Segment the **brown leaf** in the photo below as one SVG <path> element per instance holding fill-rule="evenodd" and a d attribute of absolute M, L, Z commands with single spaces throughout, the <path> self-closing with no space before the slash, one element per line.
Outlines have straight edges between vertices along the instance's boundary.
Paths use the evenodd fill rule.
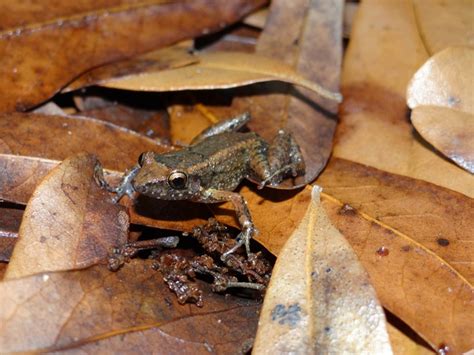
<path fill-rule="evenodd" d="M 331 223 L 320 203 L 320 187 L 313 187 L 312 200 L 300 224 L 282 249 L 274 268 L 263 306 L 253 352 L 257 354 L 290 353 L 365 353 L 388 354 L 392 353 L 385 324 L 385 316 L 367 275 L 344 237 Z"/>
<path fill-rule="evenodd" d="M 385 0 L 381 1 L 368 0 L 361 3 L 354 25 L 350 43 L 345 59 L 343 77 L 343 92 L 345 100 L 341 109 L 341 123 L 338 129 L 334 151 L 335 156 L 371 166 L 396 174 L 400 174 L 427 181 L 465 194 L 474 197 L 474 181 L 471 175 L 447 161 L 414 135 L 413 128 L 407 119 L 407 110 L 405 102 L 406 87 L 410 79 L 416 71 L 427 59 L 427 53 L 424 48 L 416 22 L 413 7 L 410 2 Z"/>
<path fill-rule="evenodd" d="M 423 138 L 458 165 L 468 171 L 474 174 L 474 114 L 437 106 L 418 106 L 412 111 L 411 120 L 414 126 Z"/>
<path fill-rule="evenodd" d="M 12 252 L 18 237 L 18 232 L 23 214 L 23 209 L 15 208 L 11 205 L 7 204 L 0 204 L 0 262 L 4 262 L 9 261 Z"/>
<path fill-rule="evenodd" d="M 111 80 L 116 80 L 139 74 L 151 73 L 186 66 L 198 62 L 199 58 L 189 53 L 190 48 L 180 45 L 170 47 L 147 53 L 127 60 L 117 62 L 102 66 L 87 72 L 72 82 L 62 91 L 67 92 L 93 85 L 105 84 Z"/>
<path fill-rule="evenodd" d="M 472 2 L 469 0 L 452 0 L 448 2 L 441 0 L 433 0 L 428 2 L 421 0 L 414 0 L 413 3 L 416 19 L 423 42 L 430 54 L 438 52 L 450 46 L 470 46 L 474 45 L 474 33 L 472 25 L 474 18 L 474 14 L 472 10 Z"/>
<path fill-rule="evenodd" d="M 299 74 L 286 64 L 265 56 L 239 52 L 226 52 L 212 52 L 197 54 L 198 60 L 194 63 L 174 69 L 167 69 L 158 71 L 141 73 L 102 81 L 100 85 L 111 88 L 141 91 L 168 91 L 201 90 L 231 88 L 256 83 L 276 80 L 291 83 L 308 89 L 327 99 L 340 102 L 342 98 L 338 93 L 331 92 L 323 87 Z"/>
<path fill-rule="evenodd" d="M 127 241 L 128 229 L 128 216 L 123 207 L 112 202 L 107 193 L 98 186 L 94 178 L 94 169 L 98 163 L 96 158 L 85 153 L 66 160 L 50 172 L 36 189 L 27 205 L 20 228 L 18 241 L 13 252 L 5 278 L 12 279 L 43 272 L 84 268 L 104 260 L 113 248 L 123 245 Z"/>
<path fill-rule="evenodd" d="M 449 264 L 471 282 L 474 281 L 474 253 L 472 241 L 473 236 L 471 232 L 474 219 L 474 204 L 473 200 L 463 195 L 426 182 L 384 172 L 365 166 L 341 159 L 333 159 L 326 170 L 316 182 L 324 187 L 325 193 L 342 202 L 369 216 L 388 229 L 392 228 L 427 248 Z M 350 216 L 350 207 L 347 212 Z"/>
<path fill-rule="evenodd" d="M 3 93 L 0 100 L 0 112 L 26 109 L 36 105 L 50 97 L 78 75 L 86 70 L 108 62 L 122 59 L 174 43 L 185 38 L 191 38 L 203 32 L 214 31 L 228 24 L 236 21 L 254 9 L 264 4 L 265 0 L 243 0 L 217 3 L 209 0 L 197 0 L 190 3 L 182 1 L 157 1 L 122 3 L 117 2 L 105 3 L 101 6 L 91 5 L 85 1 L 82 8 L 66 6 L 64 10 L 50 12 L 51 5 L 47 2 L 40 6 L 38 13 L 30 15 L 27 11 L 14 11 L 23 5 L 12 2 L 2 10 L 4 14 L 20 13 L 25 15 L 25 20 L 20 19 L 3 25 L 3 31 L 0 37 L 0 55 L 2 59 L 0 91 Z"/>
<path fill-rule="evenodd" d="M 32 114 L 12 113 L 0 117 L 0 130 L 3 134 L 0 138 L 0 153 L 15 154 L 61 160 L 69 156 L 84 152 L 96 154 L 104 165 L 108 169 L 124 170 L 134 165 L 138 156 L 144 151 L 151 150 L 158 152 L 168 151 L 171 147 L 117 126 L 89 118 L 68 116 L 52 116 Z"/>
<path fill-rule="evenodd" d="M 221 353 L 236 353 L 247 350 L 255 333 L 259 307 L 258 302 L 235 297 L 218 295 L 205 288 L 205 300 L 203 308 L 179 305 L 176 298 L 167 288 L 158 272 L 151 269 L 151 261 L 134 260 L 116 273 L 109 272 L 104 266 L 98 265 L 85 270 L 42 274 L 0 282 L 0 292 L 2 299 L 0 306 L 0 352 L 41 352 L 65 349 L 89 352 L 105 348 L 111 352 L 123 352 L 129 349 L 147 352 L 165 351 L 169 353 L 186 352 L 204 353 L 211 350 Z"/>

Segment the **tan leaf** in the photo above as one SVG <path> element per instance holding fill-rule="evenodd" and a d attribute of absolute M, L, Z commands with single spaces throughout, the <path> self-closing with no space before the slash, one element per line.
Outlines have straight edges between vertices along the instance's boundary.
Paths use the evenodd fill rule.
<path fill-rule="evenodd" d="M 474 14 L 472 0 L 451 0 L 448 2 L 441 0 L 433 0 L 429 1 L 419 0 L 413 0 L 413 4 L 419 30 L 425 45 L 430 54 L 434 54 L 450 46 L 474 46 L 474 32 L 472 24 L 474 21 Z"/>
<path fill-rule="evenodd" d="M 50 2 L 34 3 L 35 12 L 18 2 L 6 2 L 1 12 L 12 18 L 14 13 L 25 17 L 5 22 L 0 35 L 0 55 L 3 64 L 0 69 L 1 83 L 0 112 L 26 109 L 36 105 L 49 98 L 74 78 L 85 71 L 103 64 L 166 46 L 184 39 L 194 37 L 204 32 L 215 31 L 230 23 L 234 22 L 266 2 L 262 0 L 242 0 L 227 2 L 218 2 L 207 0 L 197 0 L 192 2 L 180 1 L 145 0 L 129 2 L 110 1 L 110 2 L 83 1 L 75 7 Z"/>
<path fill-rule="evenodd" d="M 152 260 L 134 260 L 114 274 L 104 266 L 97 265 L 84 270 L 41 274 L 0 282 L 0 293 L 2 297 L 0 304 L 0 353 L 23 352 L 45 352 L 58 350 L 84 352 L 126 352 L 130 350 L 149 353 L 159 351 L 169 353 L 187 352 L 200 354 L 212 351 L 220 353 L 237 353 L 247 350 L 255 333 L 260 305 L 256 301 L 212 293 L 206 285 L 200 284 L 204 292 L 204 306 L 200 308 L 192 305 L 182 306 L 168 289 L 159 273 L 152 269 Z"/>
<path fill-rule="evenodd" d="M 371 166 L 393 173 L 424 180 L 474 197 L 474 180 L 471 175 L 443 158 L 433 149 L 420 140 L 414 133 L 412 125 L 408 122 L 405 95 L 408 82 L 416 71 L 428 58 L 417 25 L 412 3 L 408 1 L 368 0 L 360 4 L 343 68 L 343 91 L 345 99 L 340 114 L 341 123 L 338 127 L 334 152 L 335 156 Z"/>
<path fill-rule="evenodd" d="M 13 252 L 5 278 L 10 279 L 43 272 L 84 268 L 105 260 L 112 248 L 122 245 L 127 241 L 128 229 L 128 215 L 123 207 L 112 202 L 107 193 L 98 186 L 94 178 L 94 169 L 98 163 L 95 157 L 83 154 L 66 160 L 50 172 L 36 189 L 28 203 L 21 224 L 18 241 Z"/>
<path fill-rule="evenodd" d="M 312 200 L 301 223 L 280 252 L 263 305 L 253 352 L 257 354 L 292 353 L 365 353 L 392 354 L 385 323 L 385 317 L 368 277 L 343 235 L 332 225 L 320 203 L 319 187 L 313 187 Z"/>
<path fill-rule="evenodd" d="M 423 138 L 425 139 L 437 149 L 457 164 L 469 172 L 474 173 L 474 114 L 460 111 L 443 107 L 431 106 L 418 106 L 412 111 L 411 120 L 414 126 Z"/>
<path fill-rule="evenodd" d="M 420 105 L 429 105 L 447 107 L 470 113 L 474 113 L 474 99 L 473 95 L 474 85 L 474 69 L 472 64 L 474 61 L 474 49 L 467 47 L 452 47 L 439 52 L 428 60 L 423 65 L 414 75 L 408 86 L 407 93 L 407 104 L 412 109 Z"/>
<path fill-rule="evenodd" d="M 197 63 L 178 68 L 121 77 L 111 79 L 100 84 L 105 87 L 141 91 L 166 91 L 201 90 L 229 88 L 267 81 L 277 80 L 294 84 L 311 90 L 325 98 L 338 102 L 342 99 L 340 94 L 331 92 L 322 87 L 318 84 L 304 77 L 296 72 L 289 66 L 272 58 L 253 54 L 237 52 L 210 52 L 197 55 L 198 59 Z"/>
<path fill-rule="evenodd" d="M 159 152 L 169 151 L 170 147 L 126 129 L 94 119 L 84 117 L 64 116 L 53 116 L 34 114 L 11 113 L 0 117 L 0 130 L 2 134 L 0 138 L 0 153 L 33 156 L 51 159 L 61 160 L 73 155 L 83 152 L 87 152 L 97 155 L 106 168 L 120 170 L 125 170 L 136 164 L 136 159 L 143 151 L 152 150 Z"/>
<path fill-rule="evenodd" d="M 387 329 L 390 339 L 390 341 L 394 354 L 407 355 L 433 355 L 433 351 L 428 347 L 424 346 L 417 341 L 416 334 L 412 330 L 409 335 L 405 334 L 406 330 L 402 331 L 388 322 L 387 325 Z"/>
<path fill-rule="evenodd" d="M 136 74 L 145 75 L 143 74 L 149 72 L 151 73 L 186 66 L 198 62 L 199 58 L 189 53 L 189 48 L 179 45 L 170 47 L 147 53 L 127 60 L 117 62 L 102 66 L 87 72 L 75 80 L 66 87 L 62 92 L 67 92 L 93 85 L 99 85 L 105 83 L 111 79 L 115 80 Z"/>

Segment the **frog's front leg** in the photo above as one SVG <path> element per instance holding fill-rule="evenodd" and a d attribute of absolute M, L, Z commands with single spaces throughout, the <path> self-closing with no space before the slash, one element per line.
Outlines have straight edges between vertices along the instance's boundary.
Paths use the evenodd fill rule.
<path fill-rule="evenodd" d="M 245 245 L 247 255 L 250 255 L 250 239 L 258 232 L 253 223 L 252 218 L 245 199 L 239 194 L 235 192 L 214 189 L 210 188 L 202 191 L 200 195 L 193 200 L 197 202 L 210 203 L 223 202 L 228 201 L 232 203 L 235 209 L 238 220 L 242 230 L 238 237 L 238 241 L 236 245 L 222 255 L 222 259 L 226 259 L 228 255 L 232 254 L 236 250 L 243 245 Z"/>
<path fill-rule="evenodd" d="M 108 185 L 106 187 L 108 191 L 116 193 L 113 199 L 113 202 L 118 202 L 124 195 L 128 195 L 132 200 L 135 190 L 132 185 L 132 181 L 138 173 L 141 167 L 137 165 L 125 172 L 119 185 L 115 188 Z"/>

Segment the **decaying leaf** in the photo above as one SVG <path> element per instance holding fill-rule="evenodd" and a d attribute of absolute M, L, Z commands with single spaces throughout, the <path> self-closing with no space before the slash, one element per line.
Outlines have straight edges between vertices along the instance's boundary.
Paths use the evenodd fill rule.
<path fill-rule="evenodd" d="M 451 46 L 474 46 L 474 30 L 472 24 L 474 20 L 474 13 L 472 10 L 472 1 L 468 0 L 451 0 L 448 2 L 441 0 L 433 0 L 429 1 L 419 0 L 413 0 L 413 4 L 417 23 L 425 46 L 431 55 Z"/>
<path fill-rule="evenodd" d="M 257 354 L 292 353 L 363 353 L 392 354 L 385 323 L 385 316 L 367 275 L 344 237 L 331 223 L 320 203 L 320 187 L 313 187 L 312 200 L 300 224 L 281 251 L 273 272 L 262 310 L 253 352 Z"/>
<path fill-rule="evenodd" d="M 345 100 L 341 108 L 340 123 L 338 127 L 334 152 L 335 156 L 371 166 L 393 173 L 412 177 L 430 182 L 474 197 L 474 180 L 471 175 L 448 161 L 414 135 L 413 126 L 408 122 L 405 95 L 408 82 L 416 71 L 428 58 L 417 25 L 413 7 L 410 1 L 368 0 L 360 4 L 343 68 L 343 92 Z"/>
<path fill-rule="evenodd" d="M 167 288 L 158 272 L 152 269 L 151 261 L 134 260 L 116 273 L 111 272 L 104 266 L 98 265 L 84 270 L 41 274 L 0 282 L 0 293 L 2 297 L 0 304 L 0 352 L 44 352 L 63 349 L 89 352 L 106 347 L 109 352 L 121 352 L 131 349 L 135 351 L 155 352 L 165 349 L 166 353 L 176 353 L 185 351 L 203 353 L 210 350 L 222 353 L 234 353 L 248 350 L 255 333 L 260 305 L 256 301 L 214 294 L 207 288 L 205 293 L 206 301 L 203 308 L 179 305 L 176 298 Z"/>
<path fill-rule="evenodd" d="M 10 261 L 5 278 L 12 279 L 42 272 L 68 270 L 84 268 L 105 260 L 111 249 L 122 245 L 127 241 L 128 233 L 128 215 L 123 207 L 112 202 L 107 193 L 98 186 L 94 178 L 94 170 L 98 163 L 95 157 L 83 154 L 66 160 L 50 172 L 36 189 L 28 203 L 22 221 L 19 233 L 19 238 Z"/>
<path fill-rule="evenodd" d="M 28 14 L 29 11 L 14 11 L 22 7 L 22 3 L 10 2 L 2 9 L 4 15 L 13 13 L 26 14 L 24 19 L 19 18 L 0 25 L 3 30 L 0 34 L 0 57 L 2 58 L 0 90 L 2 94 L 0 101 L 0 112 L 26 109 L 36 105 L 49 98 L 82 72 L 105 63 L 122 59 L 172 44 L 186 38 L 191 38 L 204 32 L 215 31 L 229 23 L 234 22 L 265 3 L 265 0 L 242 0 L 227 2 L 218 2 L 207 0 L 196 0 L 191 3 L 183 1 L 151 1 L 102 3 L 98 6 L 85 1 L 82 6 L 71 8 L 66 6 L 64 11 L 49 12 L 52 6 L 48 1 L 36 6 L 37 14 Z"/>
<path fill-rule="evenodd" d="M 474 114 L 436 106 L 418 106 L 412 111 L 411 120 L 414 126 L 420 135 L 446 156 L 458 165 L 468 171 L 474 174 Z"/>
<path fill-rule="evenodd" d="M 104 81 L 99 85 L 111 88 L 144 91 L 167 91 L 200 90 L 230 88 L 261 82 L 277 80 L 294 84 L 308 89 L 327 99 L 339 102 L 343 99 L 339 93 L 332 92 L 297 73 L 289 66 L 272 58 L 253 54 L 237 52 L 210 52 L 196 55 L 199 59 L 194 63 L 174 69 L 167 69 L 154 72 L 147 72 L 143 74 L 129 75 Z"/>
<path fill-rule="evenodd" d="M 0 116 L 0 130 L 2 134 L 0 138 L 0 153 L 15 154 L 61 160 L 73 155 L 83 152 L 87 152 L 97 155 L 105 167 L 122 171 L 135 165 L 137 157 L 144 151 L 152 150 L 159 152 L 169 151 L 170 147 L 159 142 L 114 125 L 86 117 L 62 116 L 55 116 L 32 114 L 13 113 Z"/>

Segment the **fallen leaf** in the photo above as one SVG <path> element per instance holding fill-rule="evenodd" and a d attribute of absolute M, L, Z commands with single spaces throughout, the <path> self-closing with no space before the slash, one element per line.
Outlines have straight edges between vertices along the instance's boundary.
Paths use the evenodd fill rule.
<path fill-rule="evenodd" d="M 182 1 L 164 1 L 159 0 L 130 3 L 105 3 L 101 6 L 92 5 L 88 2 L 82 2 L 83 6 L 50 12 L 51 4 L 45 3 L 41 6 L 36 4 L 37 13 L 46 15 L 30 14 L 26 11 L 14 11 L 25 5 L 12 2 L 2 9 L 4 14 L 25 14 L 25 20 L 19 19 L 7 22 L 0 36 L 0 55 L 2 59 L 0 91 L 3 93 L 0 100 L 0 112 L 27 109 L 45 101 L 78 75 L 91 68 L 169 45 L 184 39 L 193 37 L 201 33 L 218 30 L 227 24 L 234 22 L 265 3 L 265 0 L 243 0 L 217 3 L 209 0 L 197 0 L 190 3 Z"/>
<path fill-rule="evenodd" d="M 412 111 L 411 120 L 414 126 L 421 136 L 438 150 L 458 165 L 471 173 L 474 173 L 474 114 L 436 106 L 418 106 Z"/>
<path fill-rule="evenodd" d="M 417 25 L 412 3 L 408 1 L 368 0 L 360 4 L 343 67 L 343 92 L 345 100 L 341 108 L 340 118 L 341 122 L 337 130 L 334 156 L 367 165 L 396 174 L 403 175 L 427 181 L 474 197 L 474 180 L 471 175 L 446 160 L 414 134 L 412 125 L 407 121 L 407 109 L 405 101 L 406 88 L 411 77 L 428 58 Z"/>
<path fill-rule="evenodd" d="M 291 83 L 308 89 L 327 99 L 340 102 L 342 98 L 338 93 L 332 92 L 299 74 L 286 64 L 265 56 L 239 52 L 229 52 L 212 52 L 196 54 L 198 60 L 194 63 L 182 67 L 114 78 L 104 81 L 99 85 L 111 88 L 141 91 L 168 91 L 201 90 L 231 88 L 250 84 L 276 80 Z"/>
<path fill-rule="evenodd" d="M 474 18 L 474 14 L 472 10 L 472 1 L 468 0 L 451 0 L 448 2 L 441 0 L 433 0 L 428 2 L 423 0 L 413 0 L 413 3 L 416 19 L 422 39 L 426 48 L 430 54 L 434 54 L 450 46 L 474 46 L 474 31 L 472 25 Z"/>
<path fill-rule="evenodd" d="M 424 63 L 414 74 L 408 86 L 407 93 L 407 103 L 409 107 L 413 109 L 421 105 L 430 105 L 451 108 L 470 113 L 474 113 L 474 98 L 472 94 L 474 87 L 473 81 L 474 75 L 474 69 L 472 65 L 474 58 L 474 49 L 467 47 L 452 47 L 439 52 Z"/>
<path fill-rule="evenodd" d="M 88 152 L 97 155 L 106 168 L 118 170 L 125 170 L 136 164 L 136 159 L 143 151 L 152 150 L 159 152 L 169 151 L 170 147 L 126 129 L 114 125 L 90 118 L 69 116 L 54 116 L 34 114 L 13 113 L 0 116 L 0 130 L 3 134 L 0 138 L 0 153 L 33 156 L 51 159 L 61 160 L 73 155 L 83 152 Z"/>
<path fill-rule="evenodd" d="M 12 252 L 18 237 L 18 232 L 23 214 L 24 210 L 19 208 L 15 208 L 10 204 L 2 203 L 0 206 L 0 262 L 5 262 L 9 261 Z"/>
<path fill-rule="evenodd" d="M 379 222 L 374 218 L 345 206 L 339 201 L 323 195 L 323 205 L 333 223 L 346 237 L 353 248 L 362 264 L 369 274 L 378 296 L 384 307 L 408 324 L 413 329 L 434 349 L 438 349 L 443 344 L 454 353 L 462 353 L 472 348 L 472 339 L 470 335 L 474 330 L 472 321 L 474 293 L 473 286 L 444 260 L 409 236 Z M 440 319 L 449 319 L 449 322 L 439 322 Z"/>
<path fill-rule="evenodd" d="M 301 223 L 285 244 L 278 257 L 266 295 L 259 322 L 253 353 L 258 354 L 291 353 L 365 353 L 388 354 L 392 353 L 385 323 L 385 316 L 367 275 L 345 238 L 331 223 L 320 203 L 320 187 L 313 187 L 312 200 Z"/>
<path fill-rule="evenodd" d="M 358 211 L 367 215 L 388 229 L 394 229 L 407 236 L 414 242 L 430 250 L 450 265 L 471 282 L 474 282 L 474 249 L 473 241 L 474 202 L 471 198 L 426 182 L 392 174 L 341 159 L 332 159 L 327 168 L 316 182 L 324 188 L 324 192 Z"/>
<path fill-rule="evenodd" d="M 111 80 L 116 80 L 120 78 L 131 76 L 135 74 L 143 75 L 148 72 L 152 73 L 170 69 L 177 68 L 193 64 L 199 61 L 199 58 L 190 53 L 190 48 L 179 45 L 177 45 L 150 52 L 140 56 L 102 66 L 91 70 L 82 75 L 67 86 L 61 92 L 67 92 L 93 85 L 98 85 L 106 83 Z"/>
<path fill-rule="evenodd" d="M 212 350 L 221 353 L 237 353 L 249 348 L 255 333 L 260 305 L 255 301 L 212 293 L 205 284 L 200 284 L 204 291 L 204 306 L 200 308 L 191 305 L 185 306 L 178 304 L 176 297 L 168 290 L 159 273 L 152 269 L 152 261 L 134 260 L 115 273 L 109 272 L 105 266 L 99 265 L 83 270 L 41 274 L 0 282 L 0 292 L 2 299 L 0 306 L 0 352 L 46 352 L 63 350 L 72 351 L 106 349 L 111 352 L 123 352 L 128 349 L 149 352 L 163 351 L 174 353 L 185 351 L 203 353 Z"/>
<path fill-rule="evenodd" d="M 98 186 L 94 178 L 94 171 L 98 162 L 96 158 L 85 153 L 77 156 L 67 159 L 50 172 L 44 180 L 37 187 L 27 205 L 22 221 L 17 242 L 5 276 L 6 280 L 43 272 L 67 270 L 83 268 L 105 261 L 112 248 L 123 245 L 127 241 L 128 233 L 128 215 L 123 207 L 112 202 L 107 193 Z"/>
<path fill-rule="evenodd" d="M 472 63 L 474 59 L 474 50 L 467 47 L 450 47 L 438 53 L 428 60 L 414 75 L 407 89 L 407 104 L 413 109 L 411 119 L 414 126 L 423 138 L 438 150 L 457 164 L 469 172 L 474 173 L 474 143 L 472 138 L 474 131 L 474 101 L 472 95 L 474 87 L 473 83 L 474 73 L 472 69 Z"/>

